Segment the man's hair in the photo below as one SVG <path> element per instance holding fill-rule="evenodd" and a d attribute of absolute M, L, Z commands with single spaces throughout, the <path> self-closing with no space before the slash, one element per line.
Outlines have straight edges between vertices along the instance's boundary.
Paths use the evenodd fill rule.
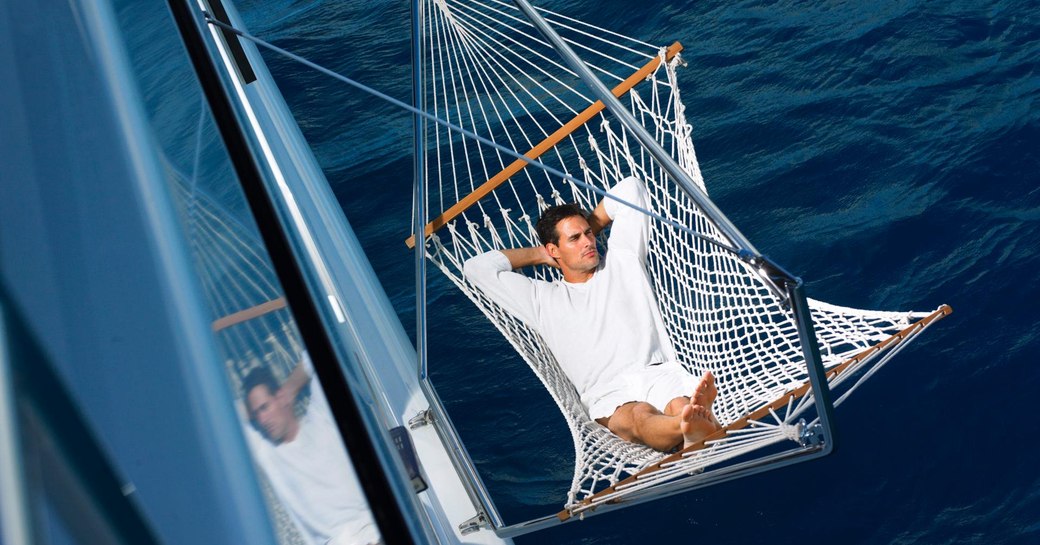
<path fill-rule="evenodd" d="M 271 395 L 276 394 L 279 388 L 278 382 L 269 368 L 261 366 L 253 369 L 246 375 L 242 382 L 242 392 L 243 398 L 247 398 L 250 392 L 255 388 L 261 386 L 266 386 Z"/>
<path fill-rule="evenodd" d="M 536 231 L 539 239 L 543 245 L 550 243 L 559 244 L 559 234 L 555 226 L 561 221 L 572 216 L 580 216 L 587 219 L 588 215 L 579 205 L 572 203 L 550 207 L 545 210 L 541 215 L 536 224 Z"/>

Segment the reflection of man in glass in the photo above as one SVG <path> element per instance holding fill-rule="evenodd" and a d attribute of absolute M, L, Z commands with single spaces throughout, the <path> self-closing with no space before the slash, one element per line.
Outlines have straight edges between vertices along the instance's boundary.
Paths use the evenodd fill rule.
<path fill-rule="evenodd" d="M 301 362 L 280 387 L 268 368 L 256 368 L 244 378 L 242 390 L 253 426 L 246 426 L 246 433 L 253 455 L 308 543 L 337 545 L 344 544 L 364 544 L 378 542 L 379 536 L 320 387 L 311 388 L 310 402 L 305 413 L 299 417 L 294 408 L 297 397 L 310 380 L 311 371 L 309 358 L 304 354 Z"/>

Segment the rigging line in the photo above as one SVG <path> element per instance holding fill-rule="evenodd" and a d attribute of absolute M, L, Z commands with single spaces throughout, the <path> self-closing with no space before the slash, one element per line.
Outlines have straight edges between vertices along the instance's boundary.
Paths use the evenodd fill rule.
<path fill-rule="evenodd" d="M 639 45 L 651 48 L 656 48 L 657 46 L 650 44 L 629 36 L 624 35 L 606 28 L 600 27 L 575 18 L 570 17 L 543 7 L 535 7 L 536 10 L 553 16 L 562 18 L 577 24 L 633 42 Z M 486 0 L 499 4 L 512 7 L 518 9 L 515 5 L 506 4 L 500 0 Z M 620 44 L 614 44 L 622 47 Z"/>
<path fill-rule="evenodd" d="M 488 121 L 486 113 L 483 106 L 483 100 L 480 100 L 476 84 L 476 79 L 470 69 L 470 63 L 479 69 L 480 63 L 463 62 L 470 60 L 469 49 L 471 42 L 477 39 L 466 29 L 465 25 L 461 24 L 458 17 L 453 13 L 450 22 L 455 23 L 448 27 L 449 31 L 446 33 L 450 40 L 445 40 L 445 44 L 450 51 L 448 67 L 446 71 L 442 70 L 441 75 L 442 79 L 447 79 L 446 74 L 454 74 L 458 76 L 452 80 L 454 89 L 462 85 L 464 95 L 468 97 L 465 103 L 468 111 L 473 111 L 469 104 L 469 100 L 466 88 L 465 76 L 468 76 L 473 88 L 474 94 L 478 96 L 478 105 L 483 115 L 484 124 L 487 130 L 488 137 L 494 141 L 495 137 L 494 132 Z M 483 170 L 483 176 L 485 180 L 489 177 L 488 168 L 484 153 L 478 154 Z M 483 203 L 477 203 L 477 207 L 483 215 L 486 215 Z M 470 176 L 470 192 L 474 191 L 477 188 L 472 184 L 475 178 Z M 470 159 L 469 154 L 462 156 L 468 166 Z M 498 195 L 494 195 L 495 199 L 500 208 L 504 208 L 499 200 Z M 478 125 L 471 117 L 472 125 L 475 131 Z M 486 92 L 493 107 L 495 102 L 491 99 L 491 94 Z M 500 152 L 496 154 L 500 163 L 502 160 Z M 457 161 L 456 156 L 451 156 L 452 161 Z M 449 62 L 454 59 L 454 66 Z M 517 100 L 518 104 L 523 104 L 522 101 Z M 477 146 L 477 150 L 481 150 L 481 146 Z M 460 53 L 464 60 L 459 59 Z M 513 139 L 509 138 L 511 145 Z M 508 137 L 508 130 L 505 135 Z M 459 69 L 454 69 L 455 65 Z M 525 88 L 521 84 L 520 88 Z M 459 109 L 463 107 L 460 104 Z"/>
<path fill-rule="evenodd" d="M 470 57 L 479 71 L 485 76 L 481 81 L 495 79 L 500 82 L 501 86 L 493 85 L 494 91 L 485 89 L 487 96 L 497 95 L 504 106 L 509 110 L 509 102 L 502 94 L 498 87 L 504 87 L 530 120 L 538 129 L 543 137 L 549 134 L 542 124 L 521 99 L 517 96 L 512 87 L 503 79 L 502 74 L 507 75 L 516 85 L 520 89 L 559 125 L 564 124 L 561 119 L 520 81 L 514 76 L 514 72 L 501 65 L 495 57 L 496 48 L 490 47 L 480 39 L 476 40 L 486 48 L 478 52 L 473 52 L 471 47 L 468 43 L 466 47 L 470 53 Z M 528 80 L 541 89 L 549 96 L 553 97 L 573 114 L 578 114 L 566 102 L 556 97 L 556 93 L 552 92 L 537 80 L 528 76 Z M 498 66 L 500 70 L 492 70 L 488 73 L 477 61 L 477 55 L 482 52 L 486 55 L 486 59 Z M 516 117 L 510 120 L 515 124 L 529 147 L 534 145 Z M 584 100 L 589 100 L 558 80 L 555 80 Z M 518 71 L 523 71 L 503 55 L 503 60 Z M 496 114 L 504 131 L 506 124 L 497 111 L 496 105 Z M 516 147 L 508 131 L 506 131 L 506 135 L 509 139 L 510 143 Z M 501 167 L 505 168 L 505 162 Z M 493 106 L 495 101 L 491 101 Z"/>
<path fill-rule="evenodd" d="M 481 50 L 487 55 L 486 59 L 496 64 L 501 70 L 491 70 L 490 74 L 495 76 L 516 102 L 529 118 L 539 129 L 543 135 L 547 135 L 545 128 L 542 125 L 526 106 L 523 100 L 521 100 L 501 76 L 503 73 L 509 76 L 517 85 L 522 90 L 537 104 L 543 108 L 557 123 L 562 125 L 562 123 L 553 111 L 549 108 L 535 95 L 525 86 L 520 83 L 513 74 L 514 72 L 499 64 L 499 62 L 495 57 L 496 54 L 516 70 L 522 72 L 513 62 L 500 53 L 498 53 L 499 49 L 505 49 L 492 38 L 486 35 L 484 36 L 500 46 L 498 47 L 490 47 L 480 38 L 476 36 L 471 36 L 475 41 L 486 48 Z M 473 51 L 473 45 L 468 43 L 464 46 L 469 53 L 469 57 L 474 61 L 477 68 L 484 76 L 481 80 L 482 86 L 485 79 L 489 81 L 493 79 L 485 70 L 479 62 L 476 62 L 478 53 Z M 567 103 L 559 98 L 543 86 L 541 82 L 528 76 L 528 78 L 532 83 L 540 88 L 562 105 L 573 113 L 576 113 Z M 511 145 L 516 148 L 515 143 L 510 133 L 506 128 L 506 124 L 499 113 L 498 109 L 493 100 L 491 102 L 496 111 L 496 115 Z M 502 96 L 498 86 L 492 86 L 496 89 L 493 93 L 485 88 L 485 92 L 490 96 L 497 95 L 504 106 L 508 107 L 508 101 Z M 530 140 L 527 134 L 520 125 L 518 119 L 515 118 L 511 120 L 520 130 L 521 135 L 527 141 L 529 146 L 533 145 Z M 554 78 L 555 81 L 585 100 L 589 100 L 562 82 Z M 564 162 L 558 148 L 554 146 L 553 150 L 561 161 Z M 525 169 L 525 174 L 530 182 L 531 180 L 531 171 Z M 516 194 L 515 187 L 513 190 L 518 202 L 522 200 Z M 533 67 L 545 73 L 539 66 L 531 64 Z M 461 24 L 461 19 L 454 19 Z M 501 155 L 499 152 L 498 157 L 501 162 Z M 504 169 L 506 163 L 501 163 Z M 526 212 L 521 205 L 521 211 Z M 573 141 L 573 134 L 569 136 Z M 546 73 L 547 76 L 552 76 Z M 495 196 L 496 200 L 499 198 Z"/>
<path fill-rule="evenodd" d="M 475 131 L 476 125 L 472 118 L 472 110 L 469 104 L 468 95 L 463 87 L 464 101 L 459 99 L 459 82 L 452 80 L 450 89 L 456 116 L 456 121 L 461 128 L 466 122 L 466 114 L 469 113 L 471 125 Z M 469 147 L 471 142 L 463 137 L 460 142 L 467 174 L 470 181 L 472 191 L 472 181 L 476 176 L 476 169 L 471 162 Z M 446 63 L 441 64 L 441 71 L 449 73 L 458 73 L 452 68 L 456 65 L 460 65 L 457 58 L 457 52 L 448 47 L 446 57 Z M 459 29 L 454 25 L 448 25 L 447 30 L 447 36 L 450 41 L 461 39 Z M 444 96 L 447 111 L 448 92 Z M 483 163 L 483 154 L 478 154 Z M 455 159 L 456 155 L 452 152 L 452 158 Z M 442 75 L 442 81 L 448 81 Z"/>
<path fill-rule="evenodd" d="M 569 43 L 606 59 L 633 69 L 638 69 L 638 66 L 631 65 L 604 52 L 596 50 L 571 38 L 563 38 Z M 525 27 L 531 27 L 537 31 L 536 27 L 528 20 L 502 11 L 480 1 L 474 0 L 473 4 L 494 12 L 515 22 Z M 623 49 L 628 49 L 621 45 L 599 37 L 553 21 L 561 27 L 586 36 L 592 39 Z M 517 32 L 536 42 L 551 48 L 551 44 L 545 41 L 536 34 L 526 34 L 523 30 L 516 28 Z M 501 5 L 505 8 L 523 15 L 515 5 L 511 6 L 491 0 L 495 3 Z M 640 52 L 629 50 L 636 54 L 650 58 L 655 56 Z M 457 3 L 457 7 L 466 7 L 461 3 Z M 655 49 L 657 47 L 649 46 Z"/>
<path fill-rule="evenodd" d="M 474 26 L 472 30 L 480 33 L 487 40 L 497 47 L 487 47 L 487 51 L 497 55 L 521 72 L 523 72 L 506 53 L 510 53 L 512 57 L 538 71 L 589 103 L 595 102 L 559 78 L 553 75 L 537 64 L 519 54 L 514 50 L 507 47 L 486 32 Z M 483 24 L 483 28 L 496 34 L 569 75 L 577 78 L 576 74 L 566 67 L 549 58 L 527 45 L 489 25 Z M 459 26 L 476 25 L 480 20 L 470 22 L 468 18 L 472 16 L 467 13 L 459 11 L 455 21 Z M 520 35 L 537 43 L 541 43 L 527 35 Z M 570 108 L 570 106 L 557 99 L 565 107 Z M 486 40 L 480 40 L 483 44 L 487 45 Z M 525 73 L 526 77 L 538 83 Z M 466 21 L 462 20 L 463 16 L 467 17 Z"/>
<path fill-rule="evenodd" d="M 423 122 L 421 136 L 417 136 L 421 141 L 424 158 L 422 175 L 427 181 L 427 195 L 417 195 L 417 199 L 424 199 L 427 204 L 432 200 L 429 196 L 430 176 L 431 171 L 436 173 L 437 198 L 441 209 L 444 209 L 444 173 L 440 167 L 441 139 L 440 131 L 435 128 L 430 128 Z M 436 67 L 434 46 L 437 42 L 435 36 L 439 31 L 439 26 L 434 26 L 438 18 L 432 16 L 423 18 L 423 22 L 426 26 L 426 31 L 420 33 L 420 38 L 425 37 L 429 42 L 428 47 L 424 41 L 424 51 L 430 55 L 426 65 L 420 63 L 415 69 L 423 71 L 423 105 L 432 104 L 434 115 L 438 112 L 438 98 L 436 82 L 424 76 L 428 73 L 432 73 Z M 436 154 L 430 153 L 428 145 L 429 135 L 432 130 Z M 433 170 L 434 160 L 436 160 L 437 168 Z M 433 99 L 428 101 L 428 97 Z"/>
<path fill-rule="evenodd" d="M 461 28 L 453 25 L 454 32 L 447 33 L 450 39 L 447 43 L 449 51 L 448 62 L 446 70 L 442 67 L 441 78 L 447 80 L 446 74 L 457 74 L 456 78 L 452 80 L 453 86 L 453 93 L 457 94 L 460 87 L 465 100 L 460 102 L 456 99 L 456 104 L 462 121 L 461 111 L 465 108 L 472 130 L 477 132 L 479 125 L 473 111 L 473 100 L 475 100 L 489 138 L 494 141 L 494 134 L 489 124 L 483 102 L 477 90 L 476 84 L 467 59 L 459 59 L 460 55 L 465 56 L 464 44 L 467 40 L 468 34 Z M 475 145 L 482 172 L 481 176 L 486 179 L 488 175 L 487 159 L 484 153 L 479 153 L 481 146 Z M 468 166 L 471 159 L 465 138 L 463 139 L 463 157 Z M 467 82 L 467 77 L 472 85 L 474 98 L 471 99 Z M 470 191 L 474 189 L 473 180 L 477 178 L 471 171 L 470 180 Z"/>
<path fill-rule="evenodd" d="M 467 57 L 481 74 L 483 77 L 478 79 L 484 88 L 485 93 L 489 98 L 496 94 L 502 102 L 503 106 L 508 107 L 508 103 L 498 90 L 498 86 L 494 86 L 496 90 L 493 92 L 488 89 L 485 83 L 485 79 L 490 81 L 491 79 L 477 59 L 476 55 L 479 53 L 473 51 L 473 46 L 469 42 L 462 44 L 463 55 Z M 540 125 L 526 106 L 523 101 L 517 97 L 510 86 L 502 79 L 498 72 L 493 71 L 490 73 L 494 74 L 513 97 L 516 102 L 524 111 L 531 120 L 544 132 Z M 509 131 L 507 130 L 505 120 L 503 120 L 497 106 L 493 100 L 488 100 L 493 108 L 506 137 L 514 148 L 517 147 Z M 525 91 L 537 103 L 544 108 L 544 105 L 540 104 L 535 96 L 531 94 L 529 90 L 512 76 L 512 72 L 504 69 L 502 72 L 510 75 L 519 88 Z M 509 120 L 516 124 L 520 133 L 530 145 L 528 136 L 519 123 L 518 119 L 515 117 Z M 503 168 L 506 164 L 503 160 L 501 153 L 496 153 L 500 164 L 499 169 Z M 499 195 L 493 195 L 500 208 L 506 208 L 499 199 Z M 485 171 L 485 179 L 491 178 L 490 173 Z M 493 133 L 491 126 L 487 125 L 489 134 Z M 537 80 L 531 79 L 532 83 L 540 86 Z M 472 75 L 467 64 L 466 73 Z M 490 48 L 486 53 L 490 53 L 495 48 Z M 485 125 L 488 121 L 485 117 Z M 548 93 L 549 90 L 542 88 Z M 473 89 L 477 90 L 475 84 Z M 484 212 L 481 205 L 481 211 Z M 520 200 L 517 195 L 517 200 Z"/>
<path fill-rule="evenodd" d="M 432 41 L 436 39 L 443 43 L 443 34 L 448 32 L 448 21 L 442 21 L 445 17 L 434 17 L 430 16 L 429 21 L 438 23 L 434 28 L 434 33 L 431 33 L 430 62 L 431 71 L 444 65 L 444 53 L 443 48 L 435 47 Z M 443 103 L 443 114 L 446 119 L 450 119 L 451 111 L 447 98 L 447 83 L 444 77 L 439 78 L 440 90 L 434 81 L 432 85 L 434 112 L 438 112 Z M 454 138 L 446 134 L 446 142 L 450 155 L 454 158 Z M 434 129 L 438 141 L 437 146 L 438 167 L 440 156 L 443 152 L 443 145 L 439 143 L 440 131 Z M 457 165 L 455 161 L 450 163 L 452 180 L 458 180 Z M 442 169 L 438 169 L 438 184 L 441 189 L 439 194 L 443 196 L 445 183 L 440 173 Z M 462 198 L 458 193 L 458 184 L 451 184 L 455 192 L 455 200 Z"/>
<path fill-rule="evenodd" d="M 495 111 L 505 135 L 509 142 L 514 148 L 516 147 L 503 119 L 498 111 L 498 107 L 492 97 L 492 93 L 488 89 L 485 83 L 485 79 L 490 80 L 481 63 L 477 62 L 477 57 L 478 52 L 473 52 L 475 41 L 480 41 L 479 38 L 467 32 L 462 32 L 466 29 L 458 17 L 452 19 L 459 24 L 455 29 L 459 39 L 456 54 L 461 53 L 462 57 L 471 62 L 463 62 L 456 60 L 457 64 L 465 69 L 465 75 L 468 75 L 474 91 L 479 97 L 479 94 L 476 83 L 479 81 L 489 99 L 488 101 Z M 490 124 L 483 106 L 483 101 L 478 100 L 478 104 L 484 117 L 483 120 L 488 132 L 490 138 L 494 139 L 494 132 Z M 523 101 L 516 97 L 511 88 L 502 81 L 504 85 L 520 106 L 529 117 L 538 124 L 534 117 L 527 108 Z M 492 177 L 487 170 L 487 165 L 484 159 L 484 153 L 479 155 L 481 163 L 484 168 L 484 180 Z M 514 116 L 511 120 L 516 125 L 521 135 L 526 139 L 529 139 L 527 135 L 520 124 L 518 119 Z M 500 209 L 506 209 L 500 198 L 499 194 L 492 195 Z M 525 86 L 516 81 L 519 88 L 525 91 L 530 95 L 532 99 L 537 100 Z M 499 170 L 505 166 L 501 153 L 496 153 L 499 163 Z M 504 105 L 502 106 L 509 107 L 501 93 L 497 91 L 495 92 Z M 477 203 L 477 205 L 483 215 L 488 215 L 482 203 Z M 481 77 L 474 78 L 473 73 L 470 68 L 471 64 L 478 73 Z M 489 53 L 496 48 L 487 48 L 484 53 Z M 528 76 L 531 81 L 538 85 L 537 80 L 532 79 Z M 491 71 L 494 75 L 501 79 L 498 73 Z M 477 189 L 472 186 L 472 180 L 471 179 L 471 191 Z M 519 203 L 519 196 L 515 195 Z M 509 70 L 504 73 L 511 74 Z M 524 73 L 521 69 L 519 73 Z M 463 73 L 460 69 L 459 74 Z M 461 83 L 466 84 L 463 80 Z M 465 79 L 461 77 L 457 79 Z"/>
<path fill-rule="evenodd" d="M 597 36 L 568 26 L 557 21 L 551 21 L 556 25 L 599 42 L 631 52 L 649 59 L 654 57 L 655 55 L 629 49 L 618 44 Z M 607 53 L 593 48 L 572 38 L 562 38 L 568 43 L 605 59 L 635 70 L 639 68 Z M 474 4 L 499 14 L 527 27 L 536 28 L 530 22 L 517 16 L 510 15 L 481 2 L 474 0 Z M 517 27 L 516 31 L 532 40 L 551 48 L 551 44 L 545 42 L 535 34 L 527 34 Z M 510 10 L 519 11 L 514 4 Z M 658 49 L 652 45 L 651 49 Z M 591 66 L 591 62 L 585 62 Z"/>
<path fill-rule="evenodd" d="M 648 59 L 653 58 L 654 54 L 630 48 L 619 43 L 613 42 L 595 34 L 568 25 L 552 18 L 547 18 L 547 20 L 557 26 L 571 31 L 586 37 L 618 48 L 642 57 Z M 630 65 L 626 62 L 601 52 L 600 55 L 609 58 L 634 69 L 636 66 Z M 645 44 L 647 47 L 654 48 L 651 44 Z"/>
<path fill-rule="evenodd" d="M 463 45 L 465 54 L 482 76 L 478 79 L 501 127 L 505 136 L 513 147 L 517 147 L 509 130 L 507 121 L 503 118 L 498 106 L 493 97 L 497 96 L 507 113 L 512 109 L 509 105 L 509 101 L 502 93 L 500 89 L 504 87 L 513 99 L 529 118 L 545 133 L 531 112 L 502 77 L 501 73 L 508 75 L 519 88 L 526 91 L 529 97 L 550 114 L 555 122 L 560 123 L 555 115 L 547 108 L 520 82 L 512 75 L 512 71 L 504 69 L 500 72 L 492 70 L 488 71 L 477 61 L 480 53 L 487 55 L 492 52 L 484 50 L 475 51 L 472 44 L 468 43 Z M 508 120 L 514 124 L 529 147 L 533 144 L 515 115 Z M 548 89 L 542 88 L 536 79 L 531 82 L 539 86 L 548 93 Z M 488 60 L 498 63 L 489 55 Z M 496 78 L 501 85 L 493 84 Z M 491 127 L 488 126 L 489 133 L 492 133 Z M 492 86 L 488 89 L 488 81 Z M 498 160 L 502 161 L 500 154 Z M 502 167 L 506 164 L 502 162 Z"/>
<path fill-rule="evenodd" d="M 466 42 L 463 46 L 463 52 L 467 59 L 471 60 L 473 65 L 482 77 L 477 78 L 484 90 L 485 95 L 490 99 L 488 101 L 509 144 L 516 148 L 516 144 L 511 133 L 508 129 L 506 121 L 502 116 L 498 106 L 493 98 L 496 94 L 505 109 L 509 110 L 509 104 L 505 97 L 501 95 L 500 87 L 505 87 L 516 102 L 539 128 L 544 134 L 544 130 L 527 108 L 523 101 L 519 99 L 508 84 L 503 80 L 499 72 L 492 70 L 489 74 L 481 63 L 477 62 L 477 56 L 481 51 L 474 51 L 473 45 Z M 516 116 L 514 116 L 508 120 L 515 124 L 520 134 L 528 142 L 528 146 L 533 145 Z M 496 156 L 499 162 L 499 169 L 504 168 L 507 164 L 500 152 L 496 152 Z M 494 131 L 485 116 L 485 123 L 489 134 L 493 138 Z M 494 85 L 491 75 L 495 76 L 502 86 Z M 498 195 L 494 195 L 501 208 L 505 208 L 499 199 Z M 528 91 L 528 95 L 542 106 L 540 102 Z M 527 88 L 513 79 L 522 90 Z M 514 190 L 518 204 L 521 200 Z M 488 88 L 487 82 L 492 82 L 492 88 Z M 513 78 L 509 71 L 502 70 L 509 75 Z M 487 172 L 484 179 L 490 178 Z M 467 73 L 472 77 L 467 66 Z M 555 121 L 555 115 L 550 112 Z M 523 212 L 522 203 L 520 207 Z"/>
<path fill-rule="evenodd" d="M 529 158 L 464 128 L 447 122 L 377 90 L 331 70 L 213 18 L 210 13 L 204 12 L 206 20 L 209 24 L 223 28 L 254 43 L 325 74 L 331 77 L 417 115 L 493 147 L 507 154 L 546 171 L 571 183 L 586 188 L 603 197 L 610 199 L 717 247 L 744 258 L 758 257 L 748 251 L 736 248 L 713 239 L 677 222 L 615 196 L 606 191 L 543 163 Z"/>
<path fill-rule="evenodd" d="M 630 68 L 634 70 L 639 68 L 630 64 L 571 39 L 564 39 L 569 43 L 579 48 L 613 62 Z M 528 34 L 517 28 L 509 27 L 523 37 L 535 43 L 551 49 L 552 45 L 535 34 Z M 486 5 L 474 2 L 477 6 L 481 6 L 515 22 L 527 26 L 532 26 L 530 22 L 524 20 Z M 618 76 L 594 63 L 586 61 L 586 65 L 615 80 L 620 81 L 624 79 Z M 538 53 L 532 52 L 564 70 L 571 75 L 578 79 L 578 75 L 566 66 L 562 66 Z M 468 9 L 482 16 L 486 15 L 472 8 L 459 4 L 463 8 Z M 491 19 L 496 23 L 503 24 L 499 20 Z M 488 28 L 491 26 L 485 23 Z M 653 58 L 652 54 L 649 58 Z"/>

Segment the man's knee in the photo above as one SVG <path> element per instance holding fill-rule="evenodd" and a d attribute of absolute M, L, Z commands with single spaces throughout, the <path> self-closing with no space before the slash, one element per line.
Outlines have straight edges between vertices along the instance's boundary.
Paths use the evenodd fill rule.
<path fill-rule="evenodd" d="M 602 424 L 609 429 L 612 433 L 627 440 L 631 440 L 634 430 L 634 415 L 633 410 L 636 402 L 629 402 L 617 407 L 612 415 L 609 418 L 597 420 Z"/>
<path fill-rule="evenodd" d="M 690 399 L 685 397 L 677 397 L 669 401 L 665 408 L 664 414 L 671 416 L 676 416 L 680 414 L 685 406 L 690 403 Z"/>
<path fill-rule="evenodd" d="M 641 430 L 642 422 L 648 417 L 662 414 L 652 405 L 645 402 L 630 402 L 618 408 L 609 420 L 608 429 L 616 435 L 628 441 L 643 442 Z"/>

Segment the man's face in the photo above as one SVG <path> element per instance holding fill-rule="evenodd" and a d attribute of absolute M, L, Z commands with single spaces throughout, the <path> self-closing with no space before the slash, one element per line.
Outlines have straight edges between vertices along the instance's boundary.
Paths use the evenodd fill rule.
<path fill-rule="evenodd" d="M 266 385 L 260 385 L 252 389 L 247 396 L 247 402 L 251 418 L 260 426 L 266 436 L 272 443 L 279 444 L 283 442 L 295 423 L 296 417 L 291 405 L 280 403 Z"/>
<path fill-rule="evenodd" d="M 586 219 L 580 216 L 571 216 L 562 220 L 556 224 L 556 231 L 559 236 L 558 243 L 550 243 L 545 246 L 551 257 L 558 259 L 562 269 L 585 273 L 594 271 L 599 264 L 600 258 L 596 245 L 596 240 Z"/>

